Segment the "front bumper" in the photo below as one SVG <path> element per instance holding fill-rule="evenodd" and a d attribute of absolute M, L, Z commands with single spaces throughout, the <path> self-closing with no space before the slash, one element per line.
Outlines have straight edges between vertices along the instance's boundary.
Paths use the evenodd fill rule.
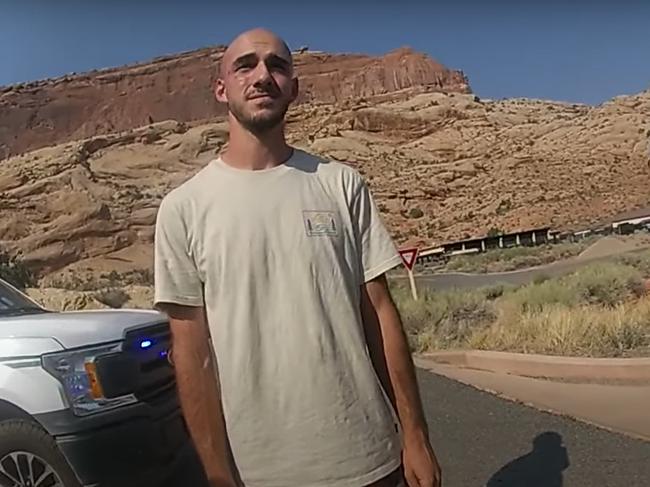
<path fill-rule="evenodd" d="M 98 485 L 102 487 L 156 487 L 169 475 L 178 459 L 191 444 L 180 408 L 173 404 L 160 408 L 153 408 L 146 404 L 139 403 L 92 416 L 81 418 L 74 416 L 69 410 L 47 413 L 36 418 L 56 440 L 60 449 L 83 485 Z"/>

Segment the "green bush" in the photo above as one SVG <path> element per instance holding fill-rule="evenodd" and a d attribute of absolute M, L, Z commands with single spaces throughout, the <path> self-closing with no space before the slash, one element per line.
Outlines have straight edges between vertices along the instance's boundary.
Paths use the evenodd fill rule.
<path fill-rule="evenodd" d="M 538 284 L 532 283 L 524 286 L 512 292 L 508 299 L 518 310 L 521 313 L 539 312 L 545 306 L 555 304 L 560 304 L 568 306 L 577 305 L 580 299 L 576 290 L 563 284 L 557 280 L 548 280 Z"/>
<path fill-rule="evenodd" d="M 543 273 L 536 275 L 533 279 L 533 283 L 536 284 L 541 284 L 549 280 L 549 276 L 547 274 Z"/>
<path fill-rule="evenodd" d="M 562 280 L 579 296 L 581 302 L 585 304 L 598 304 L 610 307 L 618 305 L 638 296 L 639 289 L 643 286 L 643 279 L 639 270 L 633 267 L 612 262 L 605 262 L 585 267 L 566 277 Z"/>
<path fill-rule="evenodd" d="M 506 290 L 506 286 L 502 284 L 495 284 L 497 285 L 488 286 L 483 289 L 486 299 L 490 300 L 494 300 L 501 297 Z"/>
<path fill-rule="evenodd" d="M 633 267 L 639 271 L 644 278 L 650 278 L 650 250 L 645 250 L 645 251 L 626 254 L 618 257 L 617 261 L 622 264 L 628 266 Z"/>
<path fill-rule="evenodd" d="M 36 278 L 30 269 L 20 260 L 19 255 L 11 255 L 7 252 L 0 250 L 0 278 L 8 282 L 14 286 L 23 290 L 26 288 L 35 286 Z"/>

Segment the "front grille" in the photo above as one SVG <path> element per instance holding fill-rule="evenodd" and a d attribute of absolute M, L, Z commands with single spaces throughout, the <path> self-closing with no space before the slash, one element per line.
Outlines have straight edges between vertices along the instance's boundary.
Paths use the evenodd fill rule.
<path fill-rule="evenodd" d="M 129 358 L 137 363 L 138 376 L 135 389 L 135 396 L 140 400 L 146 402 L 153 402 L 175 389 L 175 372 L 168 359 L 169 352 L 171 348 L 171 334 L 168 323 L 163 323 L 132 330 L 126 333 L 123 349 L 123 353 L 127 354 Z"/>

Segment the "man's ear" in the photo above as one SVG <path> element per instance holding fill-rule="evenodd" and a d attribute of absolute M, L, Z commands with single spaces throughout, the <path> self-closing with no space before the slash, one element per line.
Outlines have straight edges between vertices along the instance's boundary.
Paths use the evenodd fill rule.
<path fill-rule="evenodd" d="M 218 78 L 215 83 L 214 93 L 217 101 L 221 103 L 226 103 L 228 102 L 225 85 L 222 79 Z"/>
<path fill-rule="evenodd" d="M 296 100 L 299 94 L 299 82 L 298 77 L 294 77 L 293 79 L 292 88 L 291 100 L 292 102 Z"/>

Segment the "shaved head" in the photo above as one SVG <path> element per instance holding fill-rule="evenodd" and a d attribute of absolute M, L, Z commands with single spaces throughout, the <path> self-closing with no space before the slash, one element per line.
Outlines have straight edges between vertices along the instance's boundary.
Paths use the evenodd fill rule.
<path fill-rule="evenodd" d="M 261 28 L 256 28 L 243 32 L 231 41 L 222 57 L 219 73 L 221 77 L 224 77 L 229 65 L 236 59 L 242 55 L 255 50 L 255 47 L 260 45 L 274 48 L 293 68 L 293 60 L 291 52 L 285 41 L 271 31 Z"/>
<path fill-rule="evenodd" d="M 250 132 L 260 134 L 275 128 L 282 122 L 290 104 L 294 101 L 298 94 L 298 82 L 294 75 L 294 68 L 292 54 L 286 43 L 274 33 L 266 29 L 256 28 L 242 33 L 231 42 L 222 56 L 215 91 L 216 99 L 223 103 L 227 103 L 231 120 Z"/>

